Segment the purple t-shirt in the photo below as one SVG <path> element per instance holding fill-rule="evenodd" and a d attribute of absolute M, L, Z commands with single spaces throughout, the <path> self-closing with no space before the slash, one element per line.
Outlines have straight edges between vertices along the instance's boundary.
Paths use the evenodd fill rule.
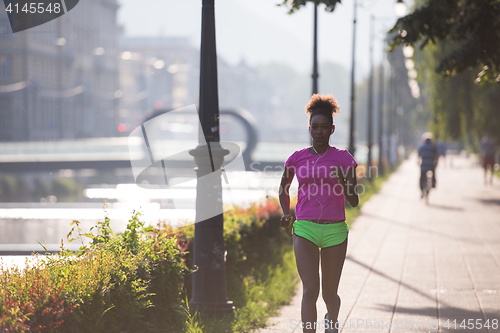
<path fill-rule="evenodd" d="M 295 173 L 299 184 L 298 193 L 298 199 L 295 212 L 297 220 L 345 220 L 345 208 L 344 197 L 341 186 L 333 175 L 332 176 L 330 166 L 335 166 L 343 170 L 344 173 L 352 167 L 356 167 L 357 163 L 352 156 L 347 150 L 340 150 L 334 147 L 330 147 L 324 154 L 314 155 L 309 152 L 310 146 L 301 150 L 295 152 L 285 161 L 285 166 Z"/>

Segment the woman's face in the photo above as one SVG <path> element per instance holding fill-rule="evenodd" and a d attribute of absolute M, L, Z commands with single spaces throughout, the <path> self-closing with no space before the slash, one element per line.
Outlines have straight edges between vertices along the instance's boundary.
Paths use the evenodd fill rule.
<path fill-rule="evenodd" d="M 310 134 L 312 139 L 314 143 L 321 144 L 328 143 L 330 135 L 331 135 L 335 128 L 335 126 L 331 125 L 331 121 L 326 116 L 319 114 L 312 116 L 310 121 L 309 128 Z"/>

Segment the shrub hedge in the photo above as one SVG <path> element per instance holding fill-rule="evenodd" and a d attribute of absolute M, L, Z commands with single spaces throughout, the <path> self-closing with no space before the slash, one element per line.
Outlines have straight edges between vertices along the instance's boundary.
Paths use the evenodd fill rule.
<path fill-rule="evenodd" d="M 111 231 L 109 218 L 97 223 L 89 232 L 83 232 L 75 219 L 67 240 L 83 242 L 79 251 L 66 250 L 61 240 L 61 252 L 43 258 L 35 256 L 27 262 L 24 268 L 0 268 L 0 332 L 186 332 L 193 323 L 193 315 L 189 313 L 186 302 L 190 291 L 192 252 L 194 225 L 174 228 L 163 223 L 155 227 L 145 227 L 139 212 L 134 212 L 124 233 L 116 235 Z M 289 274 L 295 269 L 284 262 L 284 256 L 290 263 L 291 239 L 289 232 L 279 227 L 280 210 L 277 200 L 269 200 L 262 204 L 256 204 L 247 209 L 235 209 L 224 214 L 225 243 L 227 254 L 226 268 L 228 296 L 237 307 L 236 317 L 241 327 L 240 331 L 245 331 L 251 326 L 258 327 L 265 324 L 265 318 L 281 304 L 286 303 L 292 295 L 297 279 L 296 274 Z M 270 300 L 262 296 L 266 284 L 273 283 L 269 288 L 280 289 L 276 277 L 284 273 L 288 278 L 288 283 L 282 283 L 285 296 L 269 293 Z M 91 242 L 83 246 L 86 240 Z"/>

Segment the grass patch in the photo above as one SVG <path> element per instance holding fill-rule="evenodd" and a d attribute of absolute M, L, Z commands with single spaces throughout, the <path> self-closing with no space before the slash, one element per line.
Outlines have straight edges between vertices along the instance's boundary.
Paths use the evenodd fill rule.
<path fill-rule="evenodd" d="M 270 264 L 266 267 L 261 267 L 255 270 L 255 274 L 252 274 L 246 277 L 243 282 L 243 287 L 236 290 L 228 291 L 228 298 L 234 301 L 236 308 L 234 316 L 228 316 L 219 318 L 205 315 L 197 315 L 197 326 L 202 327 L 202 331 L 188 330 L 189 333 L 199 332 L 208 333 L 231 332 L 251 332 L 256 329 L 268 326 L 267 319 L 278 314 L 279 307 L 283 305 L 289 304 L 294 295 L 297 284 L 299 280 L 296 269 L 293 248 L 291 244 L 284 247 L 279 255 L 282 257 L 281 264 Z M 258 272 L 264 272 L 268 274 L 267 279 L 257 278 Z M 230 280 L 227 284 L 231 284 Z"/>

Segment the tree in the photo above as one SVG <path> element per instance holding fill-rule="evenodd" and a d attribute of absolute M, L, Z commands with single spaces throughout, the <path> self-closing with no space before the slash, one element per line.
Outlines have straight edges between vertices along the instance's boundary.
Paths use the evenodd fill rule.
<path fill-rule="evenodd" d="M 437 139 L 448 140 L 461 140 L 468 148 L 477 149 L 480 138 L 487 134 L 500 144 L 500 134 L 497 129 L 500 122 L 500 114 L 498 107 L 500 103 L 499 85 L 491 82 L 484 82 L 484 84 L 474 84 L 478 69 L 466 69 L 459 73 L 444 77 L 435 70 L 444 55 L 449 54 L 457 46 L 451 42 L 437 44 L 430 41 L 424 50 L 419 50 L 415 55 L 418 78 L 422 87 L 423 99 L 427 102 L 426 113 L 431 115 L 430 129 Z"/>
<path fill-rule="evenodd" d="M 341 0 L 285 0 L 281 3 L 278 3 L 278 7 L 284 5 L 289 8 L 289 14 L 291 14 L 300 9 L 301 6 L 305 6 L 308 2 L 312 2 L 316 5 L 323 4 L 326 6 L 325 10 L 329 12 L 333 12 L 337 3 L 341 3 Z"/>
<path fill-rule="evenodd" d="M 392 40 L 391 48 L 403 44 L 415 45 L 420 42 L 420 49 L 430 44 L 450 44 L 454 46 L 439 60 L 435 70 L 444 77 L 452 76 L 468 69 L 477 69 L 477 81 L 483 80 L 500 82 L 500 0 L 427 0 L 425 1 L 417 1 L 416 9 L 410 14 L 398 20 L 390 32 L 399 32 Z"/>

